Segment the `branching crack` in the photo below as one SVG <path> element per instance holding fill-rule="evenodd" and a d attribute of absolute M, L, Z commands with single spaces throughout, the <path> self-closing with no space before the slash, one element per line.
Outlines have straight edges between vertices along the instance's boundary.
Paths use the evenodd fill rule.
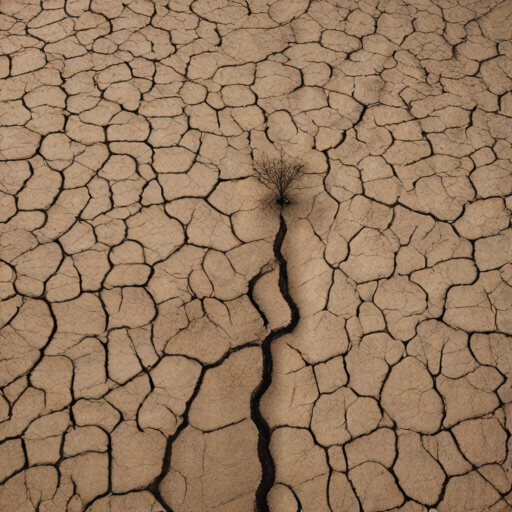
<path fill-rule="evenodd" d="M 287 264 L 281 250 L 287 231 L 287 226 L 283 216 L 280 215 L 280 227 L 273 244 L 274 255 L 279 267 L 279 289 L 291 312 L 291 319 L 288 325 L 271 331 L 269 335 L 262 342 L 263 361 L 262 378 L 260 383 L 251 397 L 251 418 L 259 430 L 258 451 L 262 474 L 260 483 L 256 493 L 256 503 L 255 507 L 257 512 L 269 512 L 269 507 L 267 503 L 267 496 L 275 481 L 275 466 L 270 451 L 271 429 L 263 417 L 260 408 L 261 398 L 271 385 L 273 365 L 271 349 L 272 342 L 284 335 L 292 332 L 298 324 L 300 318 L 299 309 L 291 297 L 288 287 Z"/>

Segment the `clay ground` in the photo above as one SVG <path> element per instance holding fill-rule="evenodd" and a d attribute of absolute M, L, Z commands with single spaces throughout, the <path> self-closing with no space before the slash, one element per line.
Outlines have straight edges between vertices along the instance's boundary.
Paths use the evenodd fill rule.
<path fill-rule="evenodd" d="M 0 0 L 0 512 L 503 512 L 512 511 L 512 92 L 512 0 Z M 254 175 L 254 163 L 282 152 L 288 162 L 304 163 L 306 173 L 284 208 Z"/>

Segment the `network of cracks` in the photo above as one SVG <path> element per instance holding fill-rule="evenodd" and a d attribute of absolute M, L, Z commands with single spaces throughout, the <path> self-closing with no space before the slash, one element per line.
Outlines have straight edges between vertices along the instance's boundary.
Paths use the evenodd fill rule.
<path fill-rule="evenodd" d="M 512 0 L 0 0 L 0 511 L 5 512 L 511 512 L 512 508 L 512 250 Z M 306 173 L 284 203 L 256 178 L 254 161 L 283 156 L 303 165 Z"/>

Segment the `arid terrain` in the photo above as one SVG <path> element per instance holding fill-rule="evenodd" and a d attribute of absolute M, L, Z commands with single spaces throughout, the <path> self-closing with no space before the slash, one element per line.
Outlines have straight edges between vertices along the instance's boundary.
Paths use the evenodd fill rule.
<path fill-rule="evenodd" d="M 0 512 L 511 512 L 512 503 L 512 0 L 0 0 Z M 306 171 L 283 205 L 255 173 L 256 163 L 280 158 Z"/>

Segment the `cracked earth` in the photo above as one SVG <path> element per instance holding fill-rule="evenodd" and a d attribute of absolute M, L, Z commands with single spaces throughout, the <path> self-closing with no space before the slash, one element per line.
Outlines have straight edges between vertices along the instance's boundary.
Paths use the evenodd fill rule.
<path fill-rule="evenodd" d="M 0 512 L 511 512 L 512 497 L 512 0 L 0 0 Z M 306 173 L 283 209 L 254 175 L 254 161 L 281 155 L 305 165 Z"/>

